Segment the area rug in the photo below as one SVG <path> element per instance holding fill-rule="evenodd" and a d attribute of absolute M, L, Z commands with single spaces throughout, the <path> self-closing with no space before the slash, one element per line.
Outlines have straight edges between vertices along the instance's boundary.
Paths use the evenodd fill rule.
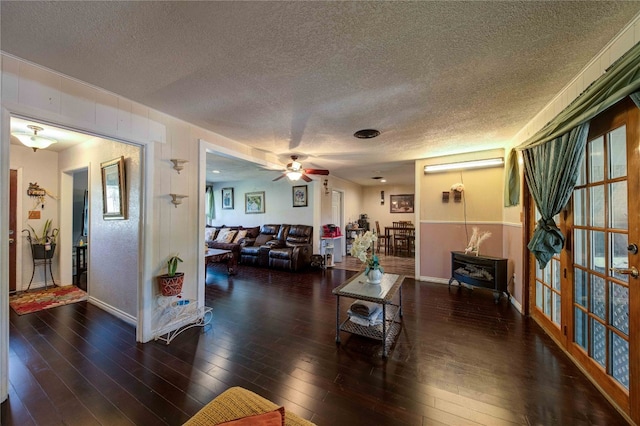
<path fill-rule="evenodd" d="M 11 307 L 17 314 L 22 315 L 77 302 L 87 300 L 88 296 L 86 292 L 73 285 L 57 287 L 55 287 L 44 290 L 32 291 L 11 296 L 9 302 Z"/>

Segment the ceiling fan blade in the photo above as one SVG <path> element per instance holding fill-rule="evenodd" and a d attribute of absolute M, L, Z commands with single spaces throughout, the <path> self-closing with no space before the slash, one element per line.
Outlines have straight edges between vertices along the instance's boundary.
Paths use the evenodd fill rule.
<path fill-rule="evenodd" d="M 329 175 L 329 170 L 321 169 L 306 169 L 303 171 L 307 174 L 324 175 Z"/>
<path fill-rule="evenodd" d="M 301 177 L 305 182 L 310 182 L 313 180 L 306 175 L 307 174 L 302 174 Z"/>
<path fill-rule="evenodd" d="M 273 181 L 277 181 L 283 178 L 284 176 L 285 178 L 285 174 L 283 174 L 278 177 L 274 179 L 273 180 Z"/>

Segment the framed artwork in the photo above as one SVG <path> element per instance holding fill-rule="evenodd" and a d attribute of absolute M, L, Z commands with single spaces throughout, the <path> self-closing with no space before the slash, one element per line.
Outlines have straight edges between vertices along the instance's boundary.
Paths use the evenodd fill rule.
<path fill-rule="evenodd" d="M 390 213 L 414 213 L 414 194 L 403 194 L 399 195 L 390 195 Z"/>
<path fill-rule="evenodd" d="M 293 186 L 292 190 L 293 200 L 293 207 L 308 207 L 307 189 L 307 185 L 303 185 L 301 186 Z"/>
<path fill-rule="evenodd" d="M 101 163 L 102 184 L 103 196 L 103 216 L 104 220 L 109 220 L 126 219 L 127 209 L 127 198 L 125 184 L 125 165 L 124 158 L 122 156 L 113 160 Z"/>
<path fill-rule="evenodd" d="M 222 209 L 234 209 L 234 195 L 233 188 L 223 188 L 222 191 Z"/>
<path fill-rule="evenodd" d="M 265 191 L 255 192 L 245 193 L 245 214 L 256 214 L 265 213 Z"/>

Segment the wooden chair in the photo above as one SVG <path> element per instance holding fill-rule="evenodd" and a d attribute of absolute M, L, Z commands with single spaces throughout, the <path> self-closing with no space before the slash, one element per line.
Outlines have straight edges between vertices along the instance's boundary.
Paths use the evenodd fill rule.
<path fill-rule="evenodd" d="M 384 244 L 385 250 L 385 255 L 387 255 L 388 251 L 388 244 L 387 237 L 386 235 L 381 233 L 380 228 L 379 221 L 375 221 L 376 228 L 376 232 L 378 237 L 377 242 L 377 253 L 380 253 L 380 248 L 381 244 Z"/>
<path fill-rule="evenodd" d="M 394 255 L 400 254 L 404 252 L 408 255 L 410 254 L 409 244 L 409 240 L 413 231 L 410 222 L 404 221 L 394 222 L 393 223 L 394 228 L 400 228 L 394 230 L 393 241 L 393 247 Z"/>

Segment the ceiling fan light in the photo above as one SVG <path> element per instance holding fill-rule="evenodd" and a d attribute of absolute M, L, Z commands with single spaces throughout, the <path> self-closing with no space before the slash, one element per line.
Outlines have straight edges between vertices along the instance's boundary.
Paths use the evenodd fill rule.
<path fill-rule="evenodd" d="M 287 173 L 287 177 L 292 181 L 296 181 L 300 179 L 302 175 L 302 173 L 298 171 L 291 171 Z"/>
<path fill-rule="evenodd" d="M 57 143 L 57 140 L 45 137 L 39 136 L 37 133 L 43 129 L 37 126 L 29 125 L 28 128 L 32 129 L 34 133 L 33 135 L 25 133 L 14 133 L 13 135 L 17 137 L 20 142 L 24 145 L 31 148 L 35 151 L 38 149 L 44 149 L 48 147 L 53 144 Z"/>

